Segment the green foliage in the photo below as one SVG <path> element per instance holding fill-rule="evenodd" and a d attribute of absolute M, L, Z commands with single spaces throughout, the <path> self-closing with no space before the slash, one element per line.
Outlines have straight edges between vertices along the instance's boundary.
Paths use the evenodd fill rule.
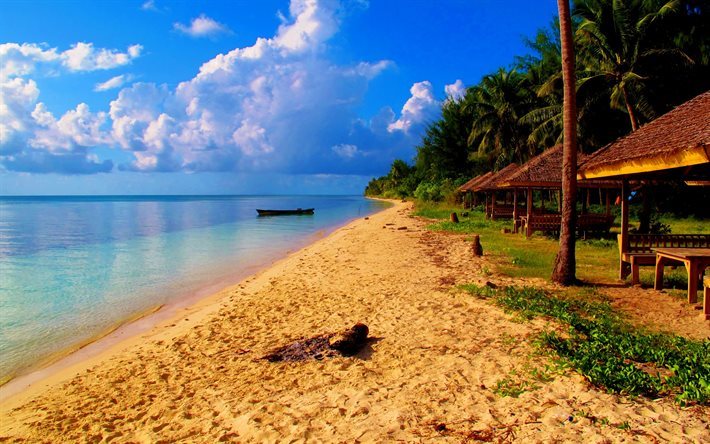
<path fill-rule="evenodd" d="M 579 150 L 588 153 L 630 132 L 633 124 L 647 122 L 710 88 L 710 4 L 705 0 L 576 0 L 572 18 L 576 38 L 578 131 Z M 557 19 L 525 41 L 530 53 L 516 56 L 511 67 L 501 68 L 485 76 L 476 84 L 471 85 L 462 100 L 444 100 L 440 118 L 429 125 L 417 149 L 413 168 L 397 159 L 388 175 L 371 181 L 364 194 L 395 197 L 414 196 L 416 191 L 420 199 L 452 201 L 453 194 L 441 190 L 447 180 L 457 184 L 483 173 L 500 169 L 511 162 L 525 162 L 532 156 L 562 141 L 562 88 L 559 31 Z M 658 205 L 680 215 L 710 216 L 710 206 L 693 204 L 710 200 L 710 191 L 679 185 L 687 199 L 676 199 L 679 189 L 660 189 L 655 192 Z"/>
<path fill-rule="evenodd" d="M 479 297 L 492 299 L 496 304 L 529 319 L 540 316 L 545 316 L 557 320 L 567 327 L 565 332 L 547 331 L 542 334 L 542 343 L 562 357 L 592 383 L 616 393 L 653 397 L 672 396 L 681 404 L 691 403 L 710 404 L 710 340 L 692 341 L 681 337 L 664 334 L 648 334 L 634 329 L 615 312 L 607 302 L 588 292 L 584 295 L 546 291 L 532 287 L 493 289 L 469 284 L 461 288 Z M 510 392 L 516 389 L 515 385 L 505 380 L 501 384 L 501 389 Z"/>

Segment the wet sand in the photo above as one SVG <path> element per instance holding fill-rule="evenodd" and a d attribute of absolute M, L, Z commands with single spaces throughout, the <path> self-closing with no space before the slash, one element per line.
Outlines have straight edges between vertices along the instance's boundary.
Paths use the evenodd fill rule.
<path fill-rule="evenodd" d="M 482 267 L 489 269 L 488 257 L 474 258 L 464 237 L 425 231 L 426 222 L 410 217 L 410 204 L 397 204 L 393 208 L 354 222 L 238 284 L 183 310 L 179 316 L 52 376 L 0 405 L 0 441 L 165 442 L 326 442 L 441 441 L 608 442 L 641 441 L 701 442 L 710 435 L 710 411 L 701 407 L 681 408 L 669 400 L 632 399 L 604 393 L 573 372 L 547 372 L 552 381 L 536 381 L 529 375 L 545 370 L 550 363 L 536 353 L 531 341 L 545 326 L 543 319 L 523 323 L 493 305 L 457 290 L 455 284 L 490 281 L 498 285 L 530 284 L 548 286 L 544 281 L 483 274 Z M 368 324 L 373 341 L 355 357 L 272 364 L 259 358 L 272 349 L 297 339 L 340 330 L 358 322 Z M 500 388 L 519 380 L 531 380 L 519 397 L 502 396 Z"/>

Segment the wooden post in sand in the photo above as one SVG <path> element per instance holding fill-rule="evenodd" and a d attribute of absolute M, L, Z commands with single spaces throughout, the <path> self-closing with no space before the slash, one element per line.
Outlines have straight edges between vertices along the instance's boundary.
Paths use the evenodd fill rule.
<path fill-rule="evenodd" d="M 472 251 L 475 257 L 476 256 L 481 256 L 483 255 L 483 251 L 482 247 L 480 243 L 480 236 L 478 235 L 473 235 L 472 244 Z"/>

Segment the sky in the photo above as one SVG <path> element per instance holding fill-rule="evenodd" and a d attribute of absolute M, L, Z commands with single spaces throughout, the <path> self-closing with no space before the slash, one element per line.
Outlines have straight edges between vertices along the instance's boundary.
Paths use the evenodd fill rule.
<path fill-rule="evenodd" d="M 555 1 L 501 0 L 201 0 L 183 1 L 149 0 L 100 1 L 0 0 L 0 195 L 91 194 L 361 194 L 369 179 L 386 174 L 393 159 L 412 161 L 426 126 L 438 118 L 443 101 L 457 98 L 489 72 L 511 65 L 515 56 L 527 53 L 523 40 L 550 23 L 557 10 Z"/>

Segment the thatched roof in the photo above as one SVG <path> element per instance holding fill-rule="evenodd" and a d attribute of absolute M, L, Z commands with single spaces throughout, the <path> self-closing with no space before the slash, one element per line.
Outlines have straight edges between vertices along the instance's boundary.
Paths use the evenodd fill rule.
<path fill-rule="evenodd" d="M 500 186 L 505 187 L 544 187 L 557 188 L 561 186 L 562 178 L 562 145 L 556 145 L 528 161 L 515 171 L 509 175 L 504 181 L 500 181 Z"/>
<path fill-rule="evenodd" d="M 474 186 L 472 190 L 475 191 L 493 190 L 499 188 L 499 183 L 507 178 L 511 174 L 518 169 L 518 164 L 512 163 L 507 166 L 483 180 Z"/>
<path fill-rule="evenodd" d="M 504 179 L 498 182 L 498 186 L 504 188 L 523 188 L 527 187 L 536 188 L 561 188 L 562 182 L 563 145 L 560 144 L 547 149 L 542 153 L 528 161 L 519 168 Z M 578 186 L 584 188 L 611 188 L 620 187 L 620 183 L 613 181 L 596 181 L 579 181 Z M 586 160 L 587 156 L 578 152 L 578 165 Z"/>
<path fill-rule="evenodd" d="M 472 191 L 476 184 L 480 182 L 489 178 L 494 172 L 486 172 L 486 173 L 479 175 L 468 181 L 457 189 L 460 192 L 468 192 Z"/>
<path fill-rule="evenodd" d="M 710 163 L 710 90 L 679 106 L 628 135 L 617 140 L 590 155 L 582 164 L 578 173 L 579 178 L 626 177 L 697 165 L 705 171 Z"/>

